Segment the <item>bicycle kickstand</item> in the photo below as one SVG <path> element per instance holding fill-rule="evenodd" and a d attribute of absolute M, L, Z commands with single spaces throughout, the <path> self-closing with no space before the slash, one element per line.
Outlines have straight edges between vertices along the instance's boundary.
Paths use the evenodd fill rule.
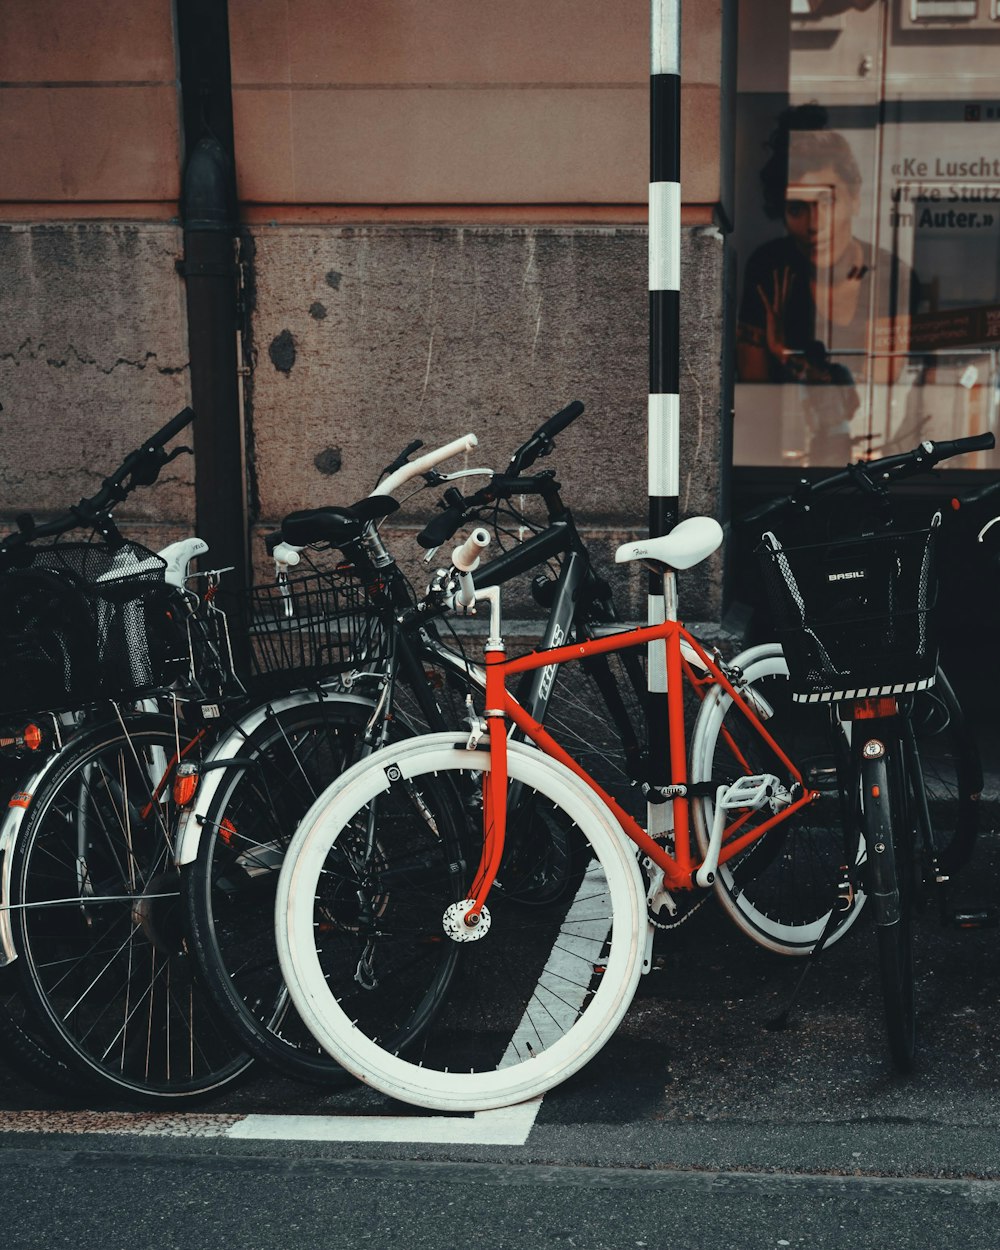
<path fill-rule="evenodd" d="M 819 939 L 807 957 L 803 968 L 783 1010 L 766 1022 L 765 1027 L 772 1031 L 781 1031 L 788 1027 L 790 1016 L 802 990 L 810 971 L 821 955 L 834 931 L 846 918 L 855 906 L 855 890 L 848 865 L 841 866 L 837 889 L 837 902 L 831 910 Z"/>

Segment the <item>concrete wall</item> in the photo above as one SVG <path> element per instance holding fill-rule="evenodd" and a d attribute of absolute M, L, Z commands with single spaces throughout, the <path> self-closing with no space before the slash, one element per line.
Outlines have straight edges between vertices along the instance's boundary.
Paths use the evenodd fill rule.
<path fill-rule="evenodd" d="M 644 228 L 286 227 L 255 230 L 256 311 L 253 319 L 256 356 L 252 382 L 253 467 L 263 528 L 293 508 L 350 502 L 370 491 L 380 469 L 415 436 L 434 447 L 469 429 L 481 439 L 469 463 L 501 467 L 538 423 L 573 399 L 582 399 L 588 410 L 560 439 L 553 459 L 568 502 L 607 560 L 610 547 L 641 532 L 646 522 L 647 248 Z M 722 244 L 717 236 L 687 231 L 684 240 L 681 512 L 717 512 L 720 466 Z M 714 615 L 718 610 L 718 577 L 692 578 L 688 614 Z M 424 493 L 393 520 L 414 529 L 429 504 Z M 635 577 L 631 609 L 641 612 L 639 578 Z"/>
<path fill-rule="evenodd" d="M 0 225 L 0 442 L 0 511 L 11 518 L 21 512 L 58 511 L 99 490 L 102 481 L 134 447 L 188 403 L 187 339 L 183 292 L 173 267 L 180 250 L 180 230 L 166 223 L 51 222 L 43 225 Z M 155 488 L 138 491 L 120 513 L 150 530 L 149 542 L 190 524 L 193 513 L 193 462 L 188 456 L 171 464 Z M 125 531 L 145 541 L 131 526 Z"/>
<path fill-rule="evenodd" d="M 495 6 L 461 0 L 297 0 L 229 0 L 238 179 L 245 201 L 273 204 L 445 204 L 487 205 L 567 203 L 644 205 L 647 199 L 648 151 L 649 0 L 509 0 Z M 683 178 L 685 203 L 711 204 L 719 199 L 719 109 L 721 62 L 721 0 L 702 0 L 685 8 L 683 24 Z"/>
<path fill-rule="evenodd" d="M 431 444 L 475 428 L 486 463 L 499 464 L 536 423 L 574 397 L 584 399 L 588 414 L 560 440 L 558 466 L 574 510 L 605 547 L 642 529 L 646 520 L 646 208 L 648 165 L 648 0 L 513 1 L 490 8 L 454 0 L 229 0 L 237 174 L 253 301 L 246 414 L 252 494 L 262 526 L 292 507 L 351 498 L 369 490 L 374 472 L 413 436 Z M 52 510 L 95 489 L 124 453 L 188 401 L 188 354 L 178 208 L 182 146 L 174 28 L 163 0 L 36 0 L 0 8 L 0 369 L 0 514 Z M 719 197 L 720 0 L 705 0 L 684 12 L 683 168 L 684 222 L 683 511 L 717 510 L 722 305 L 721 246 L 692 232 L 709 222 Z M 192 522 L 191 464 L 173 465 L 171 481 L 135 498 L 120 514 L 170 535 Z M 696 610 L 711 615 L 717 589 L 709 578 Z M 416 525 L 412 505 L 400 523 Z"/>
<path fill-rule="evenodd" d="M 180 178 L 180 140 L 171 8 L 158 0 L 91 0 L 85 5 L 58 0 L 0 4 L 0 304 L 0 516 L 58 511 L 99 489 L 102 481 L 139 442 L 189 402 L 187 333 L 183 286 L 174 266 L 183 249 L 176 217 Z M 158 545 L 189 529 L 193 515 L 193 462 L 176 460 L 155 488 L 138 492 L 121 511 L 127 534 Z"/>

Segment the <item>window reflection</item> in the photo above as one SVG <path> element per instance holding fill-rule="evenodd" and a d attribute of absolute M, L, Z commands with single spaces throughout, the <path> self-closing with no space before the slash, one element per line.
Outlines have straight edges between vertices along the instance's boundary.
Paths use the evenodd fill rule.
<path fill-rule="evenodd" d="M 966 0 L 963 8 L 917 5 L 902 0 L 743 0 L 741 11 L 735 243 L 740 260 L 737 324 L 735 460 L 747 465 L 832 466 L 862 455 L 890 454 L 925 438 L 952 438 L 997 428 L 1000 334 L 1000 102 L 994 73 L 1000 35 L 994 0 Z M 963 467 L 1000 467 L 1000 452 L 964 457 Z"/>

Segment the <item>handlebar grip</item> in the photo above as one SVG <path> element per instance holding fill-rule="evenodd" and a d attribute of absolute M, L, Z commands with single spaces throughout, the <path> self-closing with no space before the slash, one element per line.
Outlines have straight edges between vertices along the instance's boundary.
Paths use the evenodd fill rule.
<path fill-rule="evenodd" d="M 539 457 L 549 454 L 553 446 L 552 441 L 555 435 L 564 429 L 585 410 L 582 401 L 574 401 L 545 422 L 534 432 L 530 438 L 515 451 L 507 468 L 507 475 L 516 476 L 532 466 Z"/>
<path fill-rule="evenodd" d="M 952 505 L 956 510 L 973 506 L 993 500 L 1000 494 L 1000 482 L 993 482 L 977 491 L 956 496 Z"/>
<path fill-rule="evenodd" d="M 300 552 L 302 548 L 289 543 L 284 539 L 282 531 L 278 530 L 264 535 L 265 546 L 268 553 L 275 561 L 291 567 L 300 563 Z"/>
<path fill-rule="evenodd" d="M 453 505 L 431 519 L 417 536 L 417 544 L 425 550 L 432 550 L 440 546 L 453 536 L 461 524 L 465 513 L 465 505 Z"/>
<path fill-rule="evenodd" d="M 933 443 L 935 461 L 939 462 L 965 453 L 992 449 L 995 445 L 995 438 L 991 431 L 982 434 L 951 440 L 940 440 Z"/>
<path fill-rule="evenodd" d="M 481 552 L 489 546 L 490 540 L 490 533 L 482 527 L 477 527 L 462 544 L 453 551 L 451 559 L 453 566 L 461 573 L 472 573 L 478 566 Z"/>
<path fill-rule="evenodd" d="M 790 506 L 794 501 L 794 496 L 786 496 L 779 499 L 770 501 L 738 518 L 736 524 L 741 526 L 754 524 Z"/>
<path fill-rule="evenodd" d="M 537 434 L 546 438 L 552 438 L 563 430 L 584 412 L 585 406 L 581 401 L 577 400 L 572 402 L 550 418 L 538 429 Z"/>

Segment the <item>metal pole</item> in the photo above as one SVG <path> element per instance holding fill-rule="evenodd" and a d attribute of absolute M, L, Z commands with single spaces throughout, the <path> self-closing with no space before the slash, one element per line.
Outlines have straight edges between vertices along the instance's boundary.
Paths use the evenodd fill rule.
<path fill-rule="evenodd" d="M 669 533 L 678 520 L 679 478 L 679 382 L 680 190 L 680 0 L 651 0 L 650 147 L 649 222 L 648 228 L 649 288 L 648 497 L 650 538 Z M 650 753 L 653 784 L 669 783 L 669 745 L 667 725 L 665 649 L 662 644 L 651 645 L 647 662 L 650 703 Z M 648 829 L 651 835 L 667 833 L 673 827 L 671 803 L 648 804 Z M 651 575 L 648 593 L 648 620 L 652 623 L 664 620 L 663 583 Z"/>

